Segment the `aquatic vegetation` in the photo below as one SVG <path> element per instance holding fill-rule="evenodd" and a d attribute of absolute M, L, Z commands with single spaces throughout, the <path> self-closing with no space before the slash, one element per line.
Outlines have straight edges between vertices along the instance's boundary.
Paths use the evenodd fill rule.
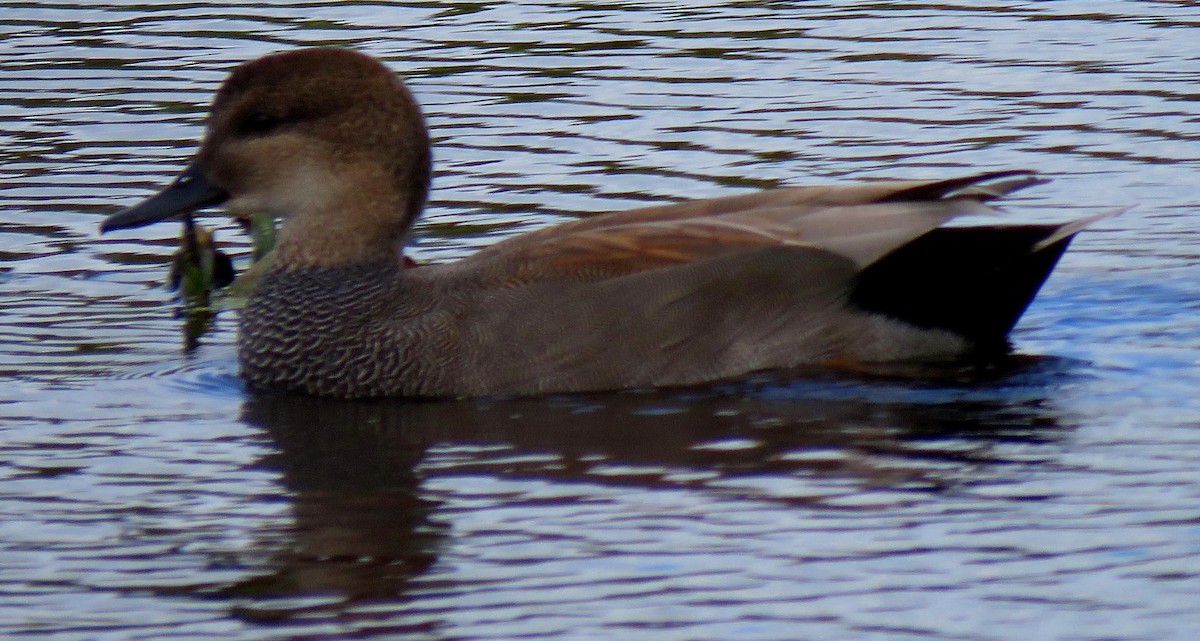
<path fill-rule="evenodd" d="M 264 269 L 269 265 L 276 234 L 274 218 L 265 214 L 253 215 L 240 220 L 252 240 L 251 264 L 239 276 L 229 255 L 216 246 L 214 232 L 195 222 L 192 214 L 183 216 L 178 250 L 173 255 L 167 281 L 169 288 L 178 293 L 181 304 L 176 313 L 182 319 L 185 349 L 189 351 L 198 346 L 200 338 L 207 332 L 216 313 L 220 309 L 240 307 Z"/>

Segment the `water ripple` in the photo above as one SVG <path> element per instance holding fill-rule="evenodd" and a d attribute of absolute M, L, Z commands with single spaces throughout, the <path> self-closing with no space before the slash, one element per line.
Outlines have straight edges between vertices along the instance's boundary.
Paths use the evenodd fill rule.
<path fill-rule="evenodd" d="M 270 2 L 259 0 L 87 4 L 0 1 L 0 435 L 0 635 L 34 638 L 727 639 L 832 638 L 881 639 L 1190 639 L 1200 634 L 1197 600 L 1200 486 L 1196 481 L 1200 335 L 1195 208 L 1200 60 L 1191 53 L 1200 15 L 1192 2 L 987 3 L 699 2 Z M 1048 220 L 1130 204 L 1138 207 L 1082 235 L 1012 337 L 1025 359 L 1014 369 L 970 376 L 845 378 L 804 372 L 691 390 L 436 403 L 336 403 L 250 394 L 236 378 L 233 314 L 221 313 L 198 351 L 185 352 L 170 294 L 160 285 L 178 233 L 171 224 L 97 237 L 97 221 L 169 180 L 193 150 L 212 91 L 232 65 L 270 50 L 313 44 L 353 46 L 383 58 L 405 76 L 424 106 L 437 144 L 435 191 L 411 252 L 420 260 L 452 260 L 505 237 L 590 212 L 816 180 L 936 176 L 982 168 L 1036 167 L 1056 180 L 1015 200 L 1011 220 Z M 215 216 L 219 242 L 242 262 L 249 248 L 234 226 Z"/>

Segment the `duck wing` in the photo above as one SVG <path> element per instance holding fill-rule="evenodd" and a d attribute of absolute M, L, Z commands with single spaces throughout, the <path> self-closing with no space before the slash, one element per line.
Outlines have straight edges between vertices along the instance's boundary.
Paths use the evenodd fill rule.
<path fill-rule="evenodd" d="M 463 261 L 463 267 L 487 276 L 488 283 L 515 286 L 546 280 L 594 281 L 691 263 L 716 257 L 771 248 L 788 248 L 794 251 L 816 251 L 846 258 L 861 269 L 957 216 L 993 211 L 982 203 L 1042 181 L 1028 172 L 999 172 L 941 181 L 873 183 L 843 187 L 800 187 L 595 216 L 509 239 L 490 247 Z"/>
<path fill-rule="evenodd" d="M 759 209 L 796 208 L 818 209 L 822 207 L 857 205 L 891 202 L 927 202 L 955 199 L 971 199 L 981 202 L 993 200 L 1027 187 L 1048 182 L 1030 170 L 1006 170 L 938 180 L 882 180 L 857 183 L 786 187 L 710 199 L 701 199 L 641 208 L 620 212 L 581 213 L 578 220 L 521 236 L 534 243 L 540 235 L 560 229 L 571 231 L 637 222 L 664 221 L 719 216 L 741 213 Z"/>

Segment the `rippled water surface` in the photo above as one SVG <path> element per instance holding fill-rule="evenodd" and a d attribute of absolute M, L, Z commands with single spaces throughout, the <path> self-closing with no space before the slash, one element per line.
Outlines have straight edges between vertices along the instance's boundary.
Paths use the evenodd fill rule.
<path fill-rule="evenodd" d="M 1196 231 L 1200 166 L 1200 8 L 1189 2 L 393 2 L 0 2 L 0 636 L 43 639 L 1198 639 L 1200 628 L 1200 244 Z M 167 181 L 192 151 L 211 92 L 233 64 L 266 52 L 312 44 L 352 46 L 380 57 L 405 76 L 425 107 L 437 142 L 435 192 L 412 254 L 436 262 L 579 213 L 792 183 L 883 177 L 935 177 L 978 169 L 1038 168 L 1056 179 L 1013 201 L 1013 220 L 1055 220 L 1130 204 L 1136 208 L 1082 235 L 1014 334 L 1022 365 L 972 380 L 760 379 L 704 390 L 442 403 L 340 403 L 246 394 L 235 376 L 232 313 L 220 314 L 198 350 L 185 354 L 171 296 L 161 285 L 178 227 L 166 224 L 99 238 L 98 220 Z M 249 247 L 234 225 L 212 218 L 227 249 L 244 262 Z"/>

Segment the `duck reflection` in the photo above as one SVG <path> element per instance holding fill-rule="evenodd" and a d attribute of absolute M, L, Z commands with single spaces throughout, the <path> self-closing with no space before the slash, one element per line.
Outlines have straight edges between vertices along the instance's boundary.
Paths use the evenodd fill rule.
<path fill-rule="evenodd" d="M 276 554 L 277 572 L 235 585 L 228 594 L 243 596 L 319 595 L 343 603 L 402 594 L 408 579 L 425 571 L 436 559 L 436 546 L 444 535 L 428 516 L 434 503 L 421 497 L 415 468 L 423 456 L 425 443 L 410 437 L 416 434 L 393 419 L 395 412 L 381 404 L 324 402 L 308 397 L 252 397 L 244 406 L 244 420 L 267 431 L 279 451 L 261 462 L 280 471 L 292 505 L 294 517 L 293 540 Z M 242 612 L 253 618 L 291 615 L 291 608 L 269 606 Z"/>
<path fill-rule="evenodd" d="M 267 431 L 279 450 L 263 463 L 279 470 L 293 506 L 295 522 L 288 541 L 273 559 L 275 571 L 228 588 L 227 594 L 254 603 L 238 612 L 249 618 L 287 617 L 316 608 L 328 614 L 344 615 L 348 605 L 383 598 L 399 608 L 413 579 L 429 572 L 450 535 L 450 524 L 438 516 L 439 498 L 422 486 L 425 478 L 464 475 L 669 488 L 739 494 L 731 480 L 748 477 L 833 478 L 863 488 L 937 493 L 969 481 L 983 469 L 1030 461 L 1005 459 L 1004 441 L 1041 442 L 1058 438 L 1060 421 L 1049 398 L 1070 367 L 1068 361 L 1035 360 L 981 383 L 844 380 L 830 377 L 783 383 L 769 378 L 721 388 L 458 402 L 338 401 L 296 396 L 253 396 L 244 403 L 244 420 Z M 821 497 L 762 495 L 748 489 L 739 491 L 757 501 L 783 501 L 820 509 Z M 317 604 L 280 604 L 309 597 L 321 597 Z"/>

